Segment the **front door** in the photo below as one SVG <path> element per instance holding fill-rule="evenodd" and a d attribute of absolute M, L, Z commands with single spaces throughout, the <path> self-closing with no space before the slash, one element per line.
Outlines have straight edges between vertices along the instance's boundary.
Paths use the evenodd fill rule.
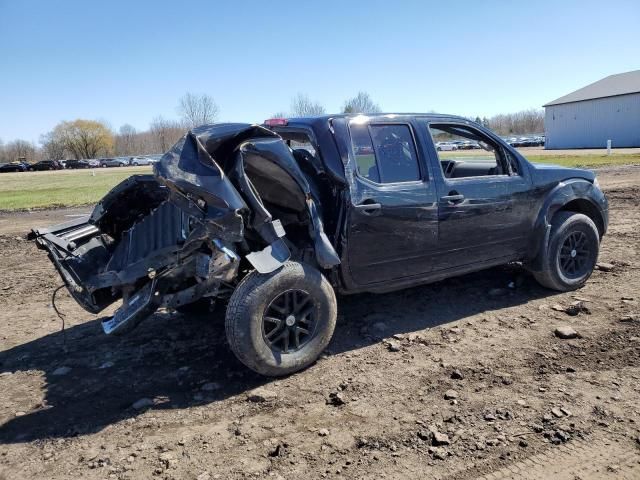
<path fill-rule="evenodd" d="M 501 258 L 516 256 L 523 245 L 521 225 L 523 221 L 521 209 L 515 208 L 517 200 L 516 192 L 526 187 L 523 177 L 519 175 L 513 158 L 499 142 L 474 127 L 461 123 L 429 123 L 427 127 L 433 142 L 432 155 L 437 156 L 439 165 L 438 180 L 439 251 L 434 268 L 441 270 L 486 262 Z M 453 150 L 436 149 L 437 144 L 455 145 Z"/>
<path fill-rule="evenodd" d="M 437 211 L 438 207 L 436 189 L 428 174 L 427 164 L 416 145 L 413 128 L 410 123 L 394 122 L 374 119 L 370 122 L 351 121 L 349 127 L 351 142 L 349 155 L 351 203 L 347 240 L 348 269 L 354 283 L 361 286 L 372 285 L 427 273 L 432 269 L 432 258 L 438 239 Z"/>

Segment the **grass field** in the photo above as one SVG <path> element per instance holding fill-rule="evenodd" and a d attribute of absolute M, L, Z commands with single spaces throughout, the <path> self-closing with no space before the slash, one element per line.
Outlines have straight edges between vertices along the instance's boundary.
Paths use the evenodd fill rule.
<path fill-rule="evenodd" d="M 550 163 L 570 167 L 575 167 L 594 168 L 606 166 L 640 164 L 640 154 L 619 154 L 615 153 L 610 156 L 597 154 L 573 155 L 568 154 L 552 155 L 525 155 L 530 162 Z"/>
<path fill-rule="evenodd" d="M 6 173 L 0 175 L 0 211 L 6 211 L 69 206 L 89 205 L 95 203 L 114 186 L 130 175 L 151 172 L 149 165 L 142 167 L 134 167 L 82 170 L 71 170 L 47 172 Z M 599 153 L 578 151 L 569 153 L 562 152 L 556 155 L 545 152 L 539 155 L 532 152 L 523 152 L 530 161 L 534 162 L 558 164 L 563 166 L 593 168 L 614 165 L 640 164 L 640 153 L 618 153 L 608 156 Z M 478 155 L 477 151 L 462 150 L 457 152 L 441 152 L 446 156 L 457 156 Z"/>
<path fill-rule="evenodd" d="M 92 204 L 96 202 L 114 186 L 124 179 L 134 174 L 151 173 L 151 166 L 133 167 L 81 170 L 69 170 L 45 172 L 6 173 L 0 175 L 0 209 L 4 211 L 63 206 L 72 206 Z"/>

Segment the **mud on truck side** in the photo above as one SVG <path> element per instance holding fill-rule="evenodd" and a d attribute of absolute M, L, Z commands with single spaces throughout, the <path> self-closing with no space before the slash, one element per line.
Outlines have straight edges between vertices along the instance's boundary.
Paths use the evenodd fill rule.
<path fill-rule="evenodd" d="M 230 347 L 242 362 L 259 373 L 270 375 L 284 375 L 308 366 L 327 345 L 333 332 L 336 316 L 336 302 L 333 288 L 320 270 L 327 271 L 341 262 L 325 233 L 319 196 L 318 173 L 304 150 L 292 150 L 279 135 L 261 126 L 242 124 L 221 124 L 196 128 L 185 135 L 154 167 L 154 175 L 135 175 L 120 183 L 98 203 L 90 215 L 67 223 L 32 231 L 31 236 L 48 254 L 75 300 L 87 311 L 96 314 L 118 300 L 123 302 L 113 316 L 101 322 L 106 334 L 124 334 L 162 307 L 177 309 L 218 298 L 227 301 L 226 329 Z"/>

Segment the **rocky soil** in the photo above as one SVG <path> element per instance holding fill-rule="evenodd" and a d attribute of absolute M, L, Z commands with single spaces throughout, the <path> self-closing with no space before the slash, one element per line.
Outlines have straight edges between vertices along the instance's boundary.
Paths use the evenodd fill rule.
<path fill-rule="evenodd" d="M 237 362 L 226 345 L 222 319 L 217 315 L 189 316 L 161 311 L 125 338 L 104 337 L 97 318 L 82 311 L 62 289 L 56 303 L 65 316 L 65 331 L 52 307 L 51 294 L 61 282 L 44 254 L 22 238 L 29 227 L 59 221 L 83 209 L 0 214 L 0 467 L 0 479 L 39 478 L 131 479 L 324 478 L 506 478 L 640 478 L 640 187 L 640 167 L 602 170 L 600 180 L 611 202 L 611 224 L 601 249 L 600 266 L 583 290 L 562 295 L 543 289 L 518 267 L 505 267 L 387 295 L 361 295 L 339 299 L 339 325 L 327 352 L 312 368 L 287 378 L 271 380 L 253 374 Z"/>

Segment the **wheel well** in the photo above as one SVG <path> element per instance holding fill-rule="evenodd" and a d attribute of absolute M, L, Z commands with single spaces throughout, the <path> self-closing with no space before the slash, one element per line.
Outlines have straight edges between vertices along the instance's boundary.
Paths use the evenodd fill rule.
<path fill-rule="evenodd" d="M 569 202 L 557 211 L 569 211 L 586 215 L 595 223 L 601 238 L 604 234 L 604 222 L 601 214 L 596 206 L 588 200 L 582 199 L 576 199 Z"/>

